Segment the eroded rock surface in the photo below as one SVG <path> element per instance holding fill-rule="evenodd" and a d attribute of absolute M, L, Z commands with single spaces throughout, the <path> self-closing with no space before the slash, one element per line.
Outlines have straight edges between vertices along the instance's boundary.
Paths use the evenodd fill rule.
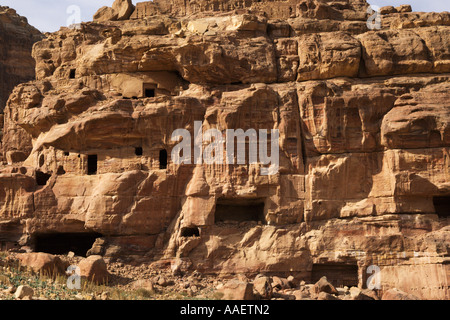
<path fill-rule="evenodd" d="M 33 27 L 29 25 L 26 18 L 18 15 L 14 9 L 0 5 L 0 100 L 0 142 L 3 134 L 3 126 L 4 118 L 3 111 L 9 96 L 16 85 L 31 80 L 35 79 L 35 62 L 31 55 L 32 47 L 34 43 L 42 39 L 43 35 Z M 20 160 L 25 160 L 23 156 Z"/>
<path fill-rule="evenodd" d="M 34 45 L 33 56 L 36 60 L 36 80 L 16 86 L 5 109 L 3 152 L 9 164 L 0 171 L 0 227 L 3 242 L 32 246 L 35 234 L 96 232 L 100 239 L 91 250 L 112 259 L 125 256 L 164 263 L 165 259 L 182 259 L 186 269 L 215 274 L 287 274 L 316 282 L 324 275 L 334 287 L 365 287 L 380 270 L 381 292 L 394 288 L 424 299 L 448 299 L 450 186 L 449 171 L 450 76 L 449 13 L 411 13 L 407 8 L 384 11 L 381 30 L 367 30 L 367 4 L 364 0 L 330 1 L 307 0 L 195 2 L 157 1 L 138 4 L 128 19 L 106 18 L 81 25 L 81 29 L 62 29 Z M 279 129 L 280 163 L 277 174 L 261 175 L 261 164 L 175 164 L 171 154 L 178 142 L 171 139 L 173 131 L 184 128 L 194 136 L 195 121 L 201 122 L 203 131 L 210 129 Z"/>

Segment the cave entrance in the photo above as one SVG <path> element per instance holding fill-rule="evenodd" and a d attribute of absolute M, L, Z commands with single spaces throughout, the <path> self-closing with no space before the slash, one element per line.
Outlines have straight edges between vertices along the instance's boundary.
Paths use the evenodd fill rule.
<path fill-rule="evenodd" d="M 450 196 L 437 196 L 433 197 L 433 202 L 436 214 L 441 218 L 448 218 L 450 215 Z"/>
<path fill-rule="evenodd" d="M 186 228 L 182 228 L 181 233 L 181 237 L 200 237 L 200 231 L 198 227 L 184 227 Z"/>
<path fill-rule="evenodd" d="M 351 287 L 353 286 L 358 287 L 358 266 L 355 264 L 313 264 L 312 273 L 311 277 L 312 283 L 316 283 L 321 277 L 326 276 L 328 281 L 336 287 L 345 287 L 343 286 Z"/>
<path fill-rule="evenodd" d="M 94 175 L 97 173 L 98 163 L 97 165 L 98 159 L 97 155 L 88 155 L 88 175 Z"/>
<path fill-rule="evenodd" d="M 215 219 L 216 223 L 220 222 L 231 221 L 237 222 L 252 221 L 261 222 L 265 223 L 264 206 L 264 199 L 219 199 L 216 204 Z"/>
<path fill-rule="evenodd" d="M 36 182 L 38 186 L 44 186 L 46 185 L 48 180 L 50 179 L 51 175 L 38 170 L 37 172 L 36 170 Z"/>
<path fill-rule="evenodd" d="M 70 69 L 69 75 L 69 79 L 75 79 L 76 75 L 76 69 Z"/>
<path fill-rule="evenodd" d="M 34 237 L 34 252 L 43 252 L 53 254 L 66 254 L 70 251 L 74 252 L 76 256 L 81 256 L 86 257 L 86 253 L 92 246 L 97 238 L 102 237 L 102 235 L 98 233 L 92 232 L 87 233 L 54 233 L 36 234 Z"/>

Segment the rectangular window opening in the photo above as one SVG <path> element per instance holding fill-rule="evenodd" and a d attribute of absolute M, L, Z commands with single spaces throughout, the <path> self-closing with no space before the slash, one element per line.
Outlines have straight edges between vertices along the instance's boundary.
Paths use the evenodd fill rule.
<path fill-rule="evenodd" d="M 155 89 L 145 89 L 145 96 L 146 98 L 150 98 L 155 97 Z"/>
<path fill-rule="evenodd" d="M 215 217 L 215 223 L 233 222 L 237 222 L 252 221 L 266 223 L 264 211 L 265 206 L 264 199 L 219 199 L 216 204 Z"/>
<path fill-rule="evenodd" d="M 98 164 L 97 165 L 98 159 L 97 155 L 88 155 L 88 175 L 93 175 L 97 174 Z"/>
<path fill-rule="evenodd" d="M 142 92 L 144 97 L 147 98 L 152 98 L 156 96 L 156 94 L 157 84 L 153 83 L 143 83 L 143 87 Z"/>
<path fill-rule="evenodd" d="M 159 157 L 160 169 L 167 169 L 168 159 L 168 154 L 166 150 L 164 149 L 160 151 Z"/>

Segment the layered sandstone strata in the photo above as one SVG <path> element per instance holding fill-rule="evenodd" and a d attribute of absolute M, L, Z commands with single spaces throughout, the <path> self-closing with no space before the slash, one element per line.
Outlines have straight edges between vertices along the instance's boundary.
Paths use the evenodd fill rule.
<path fill-rule="evenodd" d="M 290 273 L 301 279 L 314 279 L 326 275 L 338 285 L 365 285 L 372 269 L 380 268 L 382 289 L 395 287 L 423 298 L 449 298 L 448 271 L 450 230 L 447 222 L 450 204 L 449 154 L 450 86 L 449 13 L 389 13 L 387 20 L 408 22 L 382 24 L 380 30 L 369 30 L 366 21 L 369 16 L 366 1 L 300 1 L 236 1 L 202 1 L 197 8 L 179 5 L 175 1 L 138 4 L 128 19 L 106 18 L 99 12 L 94 23 L 84 23 L 78 31 L 64 28 L 35 45 L 36 80 L 16 87 L 5 108 L 4 154 L 20 149 L 28 158 L 21 163 L 9 156 L 9 165 L 0 172 L 0 227 L 5 241 L 43 248 L 53 233 L 96 234 L 98 238 L 89 252 L 113 258 L 124 257 L 154 260 L 177 257 L 193 268 L 208 273 Z M 175 164 L 170 154 L 178 142 L 171 139 L 175 129 L 187 129 L 194 137 L 194 122 L 201 121 L 203 129 L 279 129 L 280 167 L 275 175 L 261 175 L 261 164 Z"/>
<path fill-rule="evenodd" d="M 26 18 L 18 15 L 15 10 L 8 7 L 0 6 L 0 99 L 0 141 L 2 136 L 3 120 L 3 110 L 10 94 L 15 86 L 23 82 L 35 79 L 35 62 L 31 55 L 32 47 L 34 43 L 42 39 L 42 34 L 33 27 L 29 25 Z M 20 159 L 25 161 L 25 158 Z"/>

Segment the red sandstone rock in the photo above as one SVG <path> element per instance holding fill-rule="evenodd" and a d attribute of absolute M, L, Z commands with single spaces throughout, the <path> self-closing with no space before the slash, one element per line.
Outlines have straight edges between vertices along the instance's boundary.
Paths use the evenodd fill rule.
<path fill-rule="evenodd" d="M 261 276 L 256 278 L 253 282 L 253 288 L 255 293 L 263 299 L 271 299 L 273 292 L 272 285 L 271 285 L 269 277 Z"/>
<path fill-rule="evenodd" d="M 329 282 L 328 281 L 326 277 L 324 276 L 314 285 L 316 294 L 322 293 L 322 292 L 330 294 L 338 294 L 338 293 L 335 287 Z"/>
<path fill-rule="evenodd" d="M 87 258 L 83 259 L 78 265 L 80 269 L 80 276 L 94 283 L 103 284 L 107 282 L 109 278 L 109 273 L 107 270 L 107 266 L 105 262 L 101 256 L 92 255 Z"/>
<path fill-rule="evenodd" d="M 14 9 L 8 7 L 0 6 L 0 44 L 1 42 L 0 62 L 0 150 L 2 148 L 1 143 L 3 134 L 4 118 L 3 111 L 9 96 L 14 87 L 20 83 L 35 79 L 35 62 L 32 58 L 31 53 L 33 44 L 43 38 L 43 35 L 33 27 L 29 25 L 26 18 L 18 15 Z M 26 154 L 19 149 L 12 150 L 7 154 L 0 153 L 0 161 L 5 160 L 9 163 L 20 162 L 26 160 Z"/>
<path fill-rule="evenodd" d="M 448 299 L 449 292 L 443 281 L 449 272 L 446 258 L 450 234 L 447 217 L 450 186 L 448 179 L 450 51 L 444 39 L 448 39 L 450 15 L 446 13 L 391 12 L 383 16 L 381 29 L 368 32 L 366 0 L 333 1 L 220 1 L 216 6 L 209 1 L 181 2 L 176 0 L 138 3 L 129 19 L 117 21 L 112 7 L 95 23 L 82 23 L 82 31 L 64 28 L 34 45 L 33 56 L 36 61 L 36 80 L 16 86 L 5 108 L 2 150 L 10 165 L 0 168 L 0 241 L 25 245 L 39 232 L 99 232 L 104 242 L 92 250 L 114 258 L 126 256 L 131 260 L 156 258 L 162 267 L 169 268 L 174 258 L 189 262 L 189 269 L 210 273 L 291 274 L 297 279 L 328 276 L 331 281 L 350 281 L 352 287 L 369 277 L 368 266 L 379 266 L 383 289 L 395 287 L 424 299 Z M 279 129 L 280 167 L 277 175 L 261 176 L 259 165 L 176 165 L 170 155 L 177 142 L 170 139 L 175 129 L 186 129 L 193 135 L 194 121 L 200 121 L 203 129 Z M 348 272 L 334 280 L 334 268 Z M 325 274 L 317 275 L 317 265 L 325 265 Z M 225 215 L 238 212 L 232 220 Z M 43 184 L 37 176 L 49 178 Z M 215 221 L 221 212 L 225 219 Z"/>
<path fill-rule="evenodd" d="M 253 291 L 253 285 L 247 282 L 236 280 L 232 280 L 227 282 L 224 286 L 219 292 L 223 293 L 222 299 L 227 300 L 254 300 Z"/>
<path fill-rule="evenodd" d="M 21 265 L 31 268 L 34 272 L 43 274 L 47 275 L 64 274 L 69 263 L 62 261 L 59 257 L 45 253 L 39 252 L 37 253 L 24 253 L 17 255 Z"/>

